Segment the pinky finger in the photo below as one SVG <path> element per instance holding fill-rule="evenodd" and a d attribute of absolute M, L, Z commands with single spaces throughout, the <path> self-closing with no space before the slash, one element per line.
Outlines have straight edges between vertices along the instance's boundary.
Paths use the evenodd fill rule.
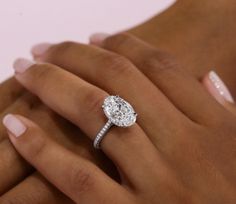
<path fill-rule="evenodd" d="M 116 183 L 101 171 L 98 167 L 86 160 L 74 154 L 56 143 L 47 137 L 43 131 L 35 124 L 29 120 L 19 115 L 6 115 L 2 123 L 6 126 L 11 141 L 19 153 L 53 184 L 60 190 L 77 203 L 101 203 L 106 200 L 106 203 L 112 203 L 112 199 L 116 199 L 122 189 L 121 186 Z"/>
<path fill-rule="evenodd" d="M 210 71 L 204 78 L 203 80 L 203 84 L 209 93 L 222 105 L 228 110 L 234 114 L 236 115 L 236 109 L 235 102 L 229 90 L 223 81 L 214 71 Z"/>

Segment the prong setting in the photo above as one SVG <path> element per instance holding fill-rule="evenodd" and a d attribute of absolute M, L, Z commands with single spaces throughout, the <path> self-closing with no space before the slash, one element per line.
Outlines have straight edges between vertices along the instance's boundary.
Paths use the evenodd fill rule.
<path fill-rule="evenodd" d="M 97 135 L 94 141 L 94 146 L 97 150 L 98 149 L 100 148 L 100 144 L 105 135 L 110 128 L 114 125 L 125 128 L 125 127 L 129 127 L 133 125 L 136 121 L 138 115 L 134 110 L 132 106 L 126 101 L 117 95 L 118 96 L 109 96 L 105 98 L 104 103 L 102 106 L 102 108 L 105 114 L 108 119 L 108 121 L 105 125 L 100 131 Z"/>
<path fill-rule="evenodd" d="M 121 127 L 127 127 L 131 126 L 136 122 L 137 114 L 134 110 L 132 106 L 126 101 L 120 97 L 118 96 L 108 96 L 105 100 L 103 105 L 103 109 L 105 114 L 110 121 L 115 125 Z"/>

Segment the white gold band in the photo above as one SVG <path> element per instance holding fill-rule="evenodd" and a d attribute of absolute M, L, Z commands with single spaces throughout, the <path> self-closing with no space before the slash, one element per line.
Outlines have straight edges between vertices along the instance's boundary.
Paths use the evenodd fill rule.
<path fill-rule="evenodd" d="M 129 127 L 135 124 L 137 116 L 137 114 L 134 110 L 132 106 L 126 101 L 118 96 L 110 96 L 106 97 L 102 106 L 105 115 L 108 119 L 107 123 L 105 125 L 99 132 L 95 138 L 94 142 L 93 144 L 95 149 L 100 149 L 101 143 L 104 137 L 110 128 L 114 125 L 120 127 Z"/>
<path fill-rule="evenodd" d="M 99 149 L 100 149 L 100 145 L 102 141 L 102 140 L 108 131 L 113 125 L 113 124 L 109 119 L 108 121 L 105 125 L 97 135 L 95 138 L 94 143 L 94 148 Z"/>

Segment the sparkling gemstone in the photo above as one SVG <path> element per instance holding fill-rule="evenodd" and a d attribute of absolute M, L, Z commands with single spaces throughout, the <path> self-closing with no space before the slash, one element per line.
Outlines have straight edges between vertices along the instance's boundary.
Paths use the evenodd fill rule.
<path fill-rule="evenodd" d="M 137 115 L 134 110 L 132 106 L 126 101 L 118 96 L 109 96 L 104 100 L 103 109 L 105 114 L 110 121 L 114 124 L 121 127 L 128 127 L 132 125 L 136 122 Z"/>

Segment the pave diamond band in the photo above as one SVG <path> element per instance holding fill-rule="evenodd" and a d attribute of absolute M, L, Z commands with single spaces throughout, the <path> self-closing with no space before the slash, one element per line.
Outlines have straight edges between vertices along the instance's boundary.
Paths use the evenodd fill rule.
<path fill-rule="evenodd" d="M 98 149 L 100 148 L 100 144 L 103 138 L 113 124 L 109 119 L 108 122 L 106 124 L 97 135 L 94 141 L 94 148 Z"/>
<path fill-rule="evenodd" d="M 105 114 L 108 119 L 108 121 L 105 125 L 99 132 L 96 137 L 94 141 L 94 147 L 99 150 L 102 140 L 110 128 L 114 125 L 119 127 L 123 127 L 123 128 L 131 126 L 135 123 L 137 118 L 137 114 L 129 103 L 120 97 L 118 96 L 107 96 L 109 97 L 105 98 L 104 103 L 102 107 Z"/>

